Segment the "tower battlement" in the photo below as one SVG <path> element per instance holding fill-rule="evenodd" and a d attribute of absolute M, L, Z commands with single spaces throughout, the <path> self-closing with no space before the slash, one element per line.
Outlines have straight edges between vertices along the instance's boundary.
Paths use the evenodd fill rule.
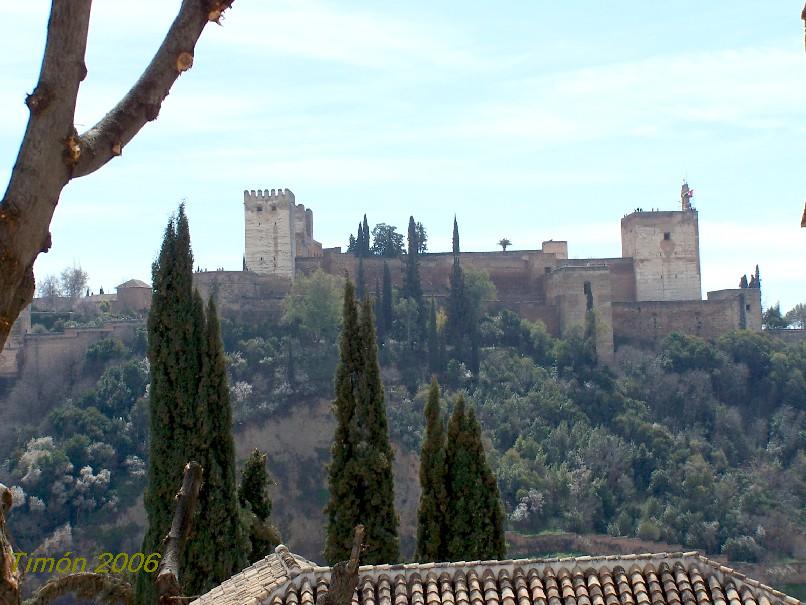
<path fill-rule="evenodd" d="M 288 203 L 295 204 L 295 198 L 293 192 L 286 188 L 278 188 L 276 189 L 270 189 L 244 190 L 244 203 L 247 209 L 252 209 L 261 204 L 276 204 L 280 203 L 284 204 Z"/>

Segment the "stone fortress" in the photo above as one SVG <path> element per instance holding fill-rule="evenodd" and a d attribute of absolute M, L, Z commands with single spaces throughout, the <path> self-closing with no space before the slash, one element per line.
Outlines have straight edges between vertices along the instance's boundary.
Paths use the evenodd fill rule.
<path fill-rule="evenodd" d="M 491 309 L 511 309 L 527 319 L 542 321 L 552 335 L 561 336 L 573 325 L 584 323 L 588 310 L 596 312 L 597 352 L 605 363 L 611 362 L 616 348 L 623 345 L 654 347 L 672 331 L 713 338 L 735 329 L 762 330 L 760 288 L 732 288 L 710 292 L 702 299 L 697 209 L 691 206 L 691 190 L 684 184 L 678 211 L 635 210 L 621 219 L 622 256 L 616 258 L 582 259 L 569 258 L 567 241 L 543 241 L 540 249 L 460 253 L 461 266 L 485 271 L 497 288 L 497 300 L 486 301 Z M 356 278 L 358 258 L 338 247 L 324 248 L 313 236 L 313 211 L 297 202 L 289 189 L 244 191 L 245 240 L 243 270 L 195 272 L 193 280 L 203 296 L 214 295 L 222 312 L 239 314 L 246 319 L 268 313 L 277 313 L 295 278 L 320 269 L 329 274 Z M 32 365 L 46 367 L 52 351 L 84 347 L 119 330 L 130 331 L 132 326 L 112 324 L 101 329 L 71 329 L 62 334 L 31 334 L 30 307 L 20 316 L 0 357 L 0 378 L 16 376 L 24 362 L 40 360 Z M 422 254 L 419 263 L 424 294 L 441 302 L 447 295 L 453 260 L 452 252 Z M 144 311 L 150 302 L 150 287 L 137 279 L 121 284 L 107 302 Z M 364 259 L 365 280 L 370 290 L 382 275 L 384 260 L 389 263 L 395 287 L 402 285 L 405 257 L 390 259 L 374 257 Z"/>
<path fill-rule="evenodd" d="M 699 243 L 698 212 L 691 204 L 692 191 L 683 184 L 680 210 L 662 211 L 637 209 L 621 219 L 621 258 L 583 259 L 569 258 L 567 241 L 543 241 L 540 249 L 460 253 L 462 266 L 486 271 L 497 288 L 498 299 L 487 303 L 493 308 L 508 308 L 529 319 L 542 321 L 553 335 L 562 336 L 572 325 L 584 323 L 586 312 L 593 309 L 597 318 L 597 349 L 603 361 L 611 360 L 615 348 L 622 345 L 654 346 L 672 331 L 713 338 L 734 329 L 761 330 L 761 304 L 759 288 L 734 288 L 708 292 L 706 301 L 702 299 Z M 203 294 L 215 293 L 222 308 L 262 308 L 268 302 L 284 297 L 296 277 L 320 269 L 332 275 L 356 275 L 358 259 L 338 248 L 325 248 L 313 238 L 313 211 L 296 202 L 294 194 L 288 189 L 244 191 L 245 239 L 244 272 L 217 271 L 196 274 L 196 282 Z M 447 296 L 453 256 L 451 252 L 422 254 L 419 268 L 425 294 L 440 300 Z M 364 275 L 370 290 L 381 275 L 385 258 L 364 258 Z M 404 258 L 388 259 L 395 286 L 402 285 Z"/>

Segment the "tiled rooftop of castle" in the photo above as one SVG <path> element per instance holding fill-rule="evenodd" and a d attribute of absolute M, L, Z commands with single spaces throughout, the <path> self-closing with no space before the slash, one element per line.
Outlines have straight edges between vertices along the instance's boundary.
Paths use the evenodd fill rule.
<path fill-rule="evenodd" d="M 360 567 L 358 587 L 352 605 L 804 605 L 797 600 L 694 552 L 562 558 L 364 566 Z M 330 577 L 330 567 L 321 567 L 292 554 L 281 544 L 275 552 L 194 601 L 191 605 L 315 605 L 327 590 Z"/>

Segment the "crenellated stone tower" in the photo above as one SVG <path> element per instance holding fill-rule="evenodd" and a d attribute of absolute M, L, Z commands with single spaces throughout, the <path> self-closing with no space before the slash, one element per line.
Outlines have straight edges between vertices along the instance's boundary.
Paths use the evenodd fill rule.
<path fill-rule="evenodd" d="M 296 207 L 294 195 L 289 189 L 256 190 L 244 191 L 245 239 L 244 269 L 258 274 L 283 276 L 293 280 L 295 271 L 296 241 L 295 233 Z"/>
<path fill-rule="evenodd" d="M 684 183 L 681 193 L 681 211 L 648 211 L 638 210 L 624 217 L 621 222 L 622 256 L 632 258 L 634 266 L 636 301 L 670 301 L 701 300 L 701 277 L 697 210 L 691 206 L 692 190 Z"/>

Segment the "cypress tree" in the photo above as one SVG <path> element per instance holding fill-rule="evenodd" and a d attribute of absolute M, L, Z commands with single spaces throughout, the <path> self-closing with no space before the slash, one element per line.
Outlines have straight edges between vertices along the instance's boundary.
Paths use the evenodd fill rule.
<path fill-rule="evenodd" d="M 448 470 L 446 530 L 447 542 L 445 554 L 448 560 L 480 560 L 501 559 L 505 556 L 504 517 L 496 480 L 487 462 L 481 439 L 481 429 L 472 409 L 466 410 L 464 399 L 461 395 L 457 398 L 448 427 L 446 451 L 446 465 Z"/>
<path fill-rule="evenodd" d="M 423 298 L 421 280 L 419 272 L 419 238 L 417 228 L 417 224 L 411 215 L 408 227 L 408 247 L 406 259 L 406 269 L 403 292 L 404 297 L 412 298 L 417 303 L 417 329 L 415 337 L 417 350 L 421 349 L 426 336 L 427 324 L 427 314 Z"/>
<path fill-rule="evenodd" d="M 464 277 L 460 263 L 459 250 L 459 239 L 458 224 L 455 217 L 453 232 L 453 265 L 450 280 L 450 286 L 446 309 L 447 314 L 446 335 L 448 342 L 454 349 L 454 356 L 460 360 L 465 360 L 466 354 L 465 340 L 467 333 L 467 317 L 468 313 L 464 283 Z"/>
<path fill-rule="evenodd" d="M 336 399 L 333 406 L 337 422 L 329 474 L 330 500 L 325 510 L 328 517 L 325 556 L 331 564 L 349 558 L 354 527 L 360 523 L 365 525 L 367 549 L 361 559 L 368 564 L 392 562 L 399 559 L 398 519 L 395 512 L 392 467 L 393 454 L 389 441 L 385 406 L 378 362 L 372 304 L 368 299 L 363 300 L 360 321 L 357 312 L 353 285 L 348 280 L 345 291 L 339 365 L 336 374 Z"/>
<path fill-rule="evenodd" d="M 359 487 L 355 482 L 358 471 L 356 464 L 356 454 L 351 436 L 351 425 L 355 413 L 357 380 L 364 368 L 364 355 L 360 335 L 353 283 L 347 280 L 344 292 L 342 331 L 340 341 L 340 358 L 335 377 L 335 398 L 333 409 L 337 424 L 331 451 L 332 456 L 328 471 L 330 500 L 324 511 L 328 519 L 324 556 L 332 564 L 349 558 L 352 544 L 352 534 L 354 526 L 361 522 L 360 494 Z"/>
<path fill-rule="evenodd" d="M 362 229 L 363 239 L 363 247 L 362 256 L 369 257 L 370 255 L 370 232 L 366 215 L 364 213 Z"/>
<path fill-rule="evenodd" d="M 415 557 L 418 562 L 446 561 L 446 519 L 445 515 L 447 506 L 445 448 L 445 430 L 440 411 L 439 386 L 433 377 L 425 410 L 426 428 L 420 455 L 420 478 L 421 493 L 417 516 L 417 541 Z"/>
<path fill-rule="evenodd" d="M 195 458 L 202 465 L 204 472 L 192 533 L 188 540 L 185 570 L 182 579 L 186 594 L 203 594 L 247 566 L 247 536 L 240 517 L 236 491 L 234 443 L 232 433 L 232 418 L 225 358 L 215 303 L 211 297 L 207 305 L 204 356 L 197 397 L 198 406 L 196 440 L 194 444 Z M 201 305 L 201 299 L 196 291 L 195 296 Z"/>
<path fill-rule="evenodd" d="M 275 546 L 280 543 L 280 538 L 275 528 L 271 525 L 270 518 L 272 510 L 272 502 L 268 494 L 268 487 L 273 484 L 266 470 L 267 454 L 255 448 L 245 463 L 238 492 L 239 505 L 254 516 L 250 533 L 251 551 L 248 559 L 250 564 L 255 562 L 270 554 Z"/>
<path fill-rule="evenodd" d="M 429 311 L 428 334 L 428 370 L 433 374 L 439 374 L 442 370 L 442 362 L 440 340 L 437 327 L 436 304 L 432 297 Z"/>
<path fill-rule="evenodd" d="M 197 433 L 196 397 L 204 350 L 204 327 L 203 306 L 198 296 L 194 297 L 192 282 L 193 264 L 189 230 L 184 205 L 180 205 L 178 215 L 169 220 L 158 258 L 152 265 L 152 304 L 148 319 L 148 355 L 151 378 L 149 394 L 150 424 L 148 483 L 144 497 L 148 526 L 143 540 L 142 553 L 160 552 L 163 537 L 168 533 L 174 512 L 176 491 L 181 483 L 184 465 L 195 456 L 194 445 Z M 152 575 L 141 572 L 136 580 L 136 602 L 141 605 L 151 604 L 157 600 Z"/>
<path fill-rule="evenodd" d="M 358 264 L 356 280 L 356 295 L 359 301 L 365 299 L 366 293 L 365 276 L 363 262 L 363 256 L 358 258 Z"/>
<path fill-rule="evenodd" d="M 387 333 L 390 331 L 393 324 L 393 295 L 391 273 L 388 264 L 384 260 L 383 277 L 382 306 L 383 324 Z"/>
<path fill-rule="evenodd" d="M 386 327 L 384 321 L 383 310 L 382 293 L 379 279 L 376 275 L 376 277 L 374 307 L 376 322 L 376 327 L 377 339 L 379 343 L 383 343 L 385 339 Z"/>
<path fill-rule="evenodd" d="M 356 411 L 354 436 L 359 463 L 364 470 L 364 486 L 362 490 L 367 546 L 361 559 L 367 564 L 393 563 L 399 560 L 398 518 L 394 506 L 393 460 L 394 454 L 390 444 L 383 385 L 377 355 L 377 346 L 371 302 L 366 298 L 361 305 L 360 333 L 364 354 L 364 370 L 359 382 L 360 399 Z"/>
<path fill-rule="evenodd" d="M 355 256 L 359 257 L 363 256 L 364 252 L 364 234 L 361 222 L 359 222 L 357 235 L 355 239 Z"/>

